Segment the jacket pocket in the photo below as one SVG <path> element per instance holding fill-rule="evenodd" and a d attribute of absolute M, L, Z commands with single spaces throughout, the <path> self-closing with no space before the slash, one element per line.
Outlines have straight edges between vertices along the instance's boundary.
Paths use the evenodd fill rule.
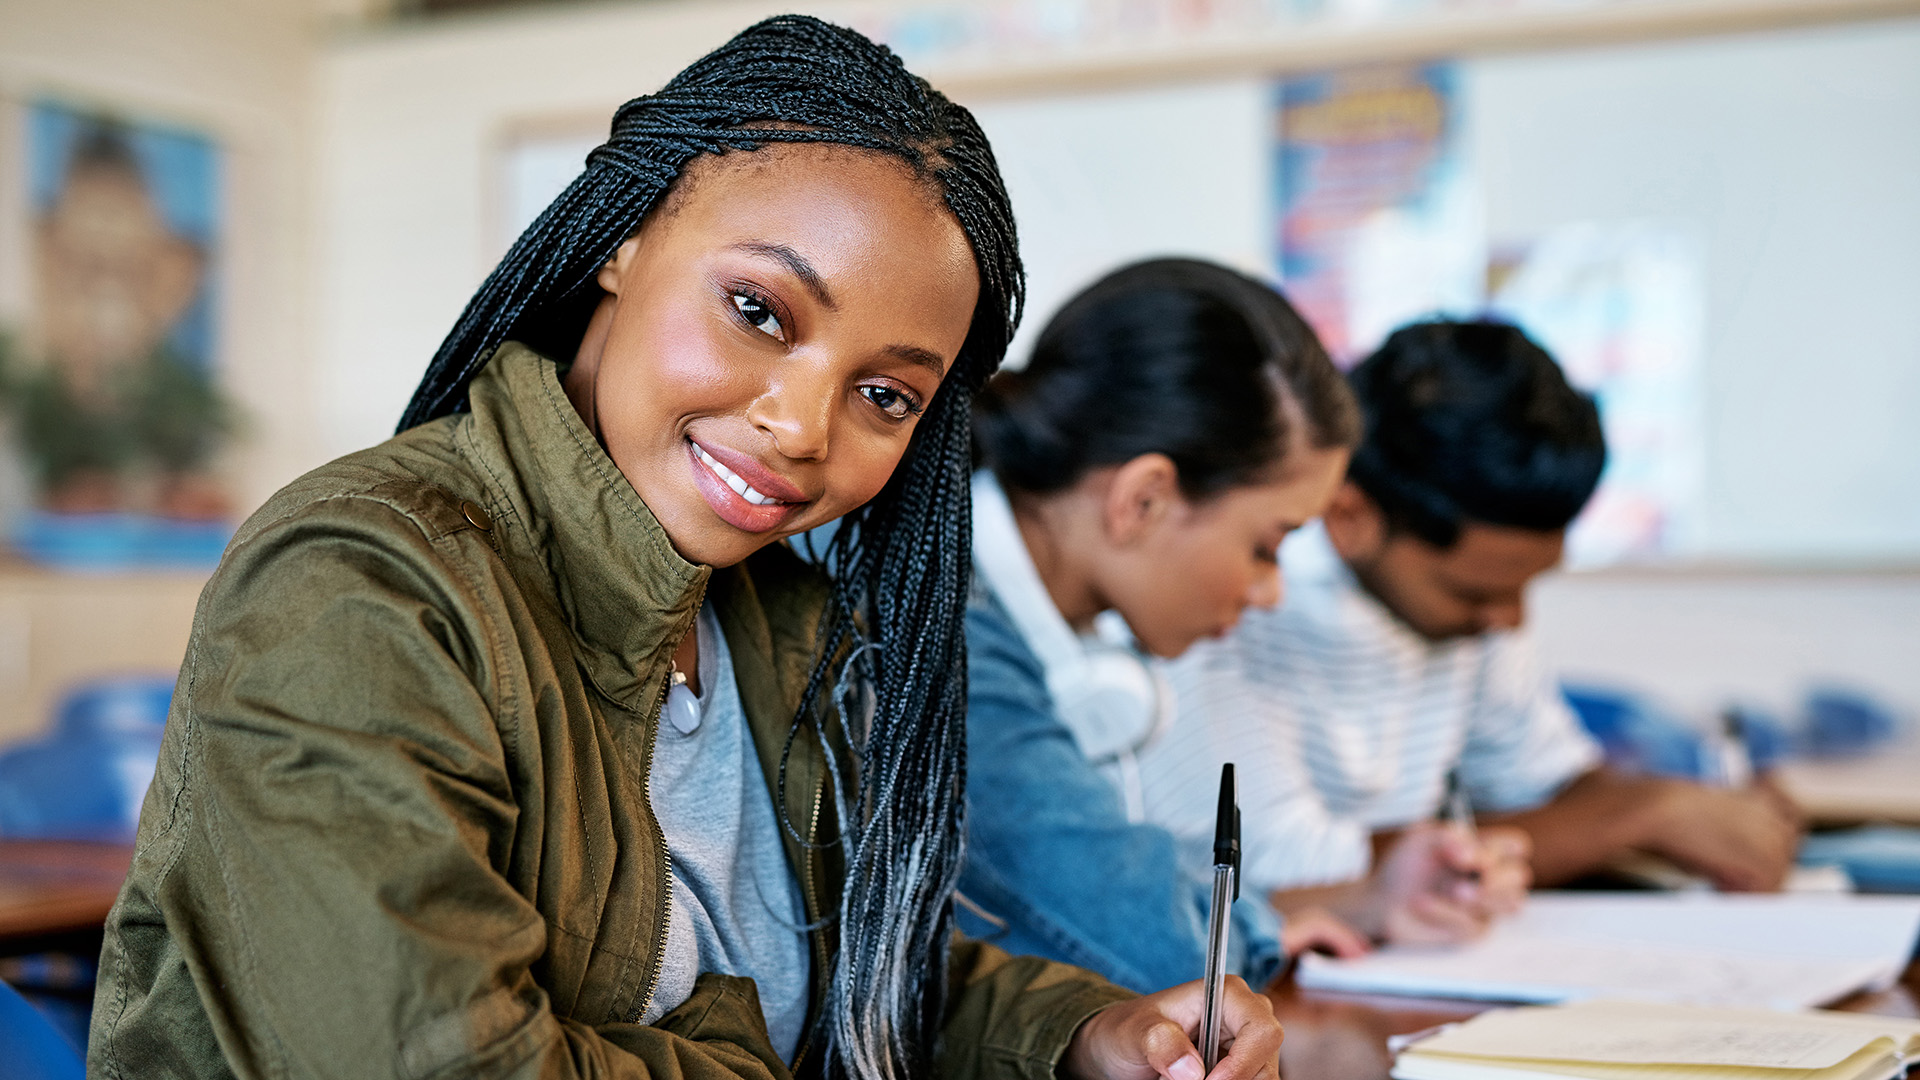
<path fill-rule="evenodd" d="M 709 973 L 698 976 L 692 993 L 683 1003 L 659 1019 L 653 1026 L 694 1042 L 722 1041 L 738 1047 L 762 1062 L 776 1080 L 792 1080 L 787 1064 L 772 1047 L 754 980 L 745 977 Z"/>

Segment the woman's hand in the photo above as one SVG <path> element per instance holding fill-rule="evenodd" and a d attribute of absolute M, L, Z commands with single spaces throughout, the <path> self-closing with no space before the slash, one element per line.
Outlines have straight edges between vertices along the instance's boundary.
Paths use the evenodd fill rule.
<path fill-rule="evenodd" d="M 1204 1011 L 1204 983 L 1197 980 L 1156 994 L 1109 1006 L 1086 1020 L 1076 1032 L 1058 1068 L 1059 1075 L 1077 1080 L 1204 1080 L 1278 1080 L 1278 1052 L 1284 1034 L 1268 999 L 1252 990 L 1238 975 L 1226 978 L 1222 1004 L 1222 1036 L 1226 1052 L 1209 1075 L 1195 1046 Z"/>
<path fill-rule="evenodd" d="M 1285 913 L 1280 937 L 1282 949 L 1289 958 L 1310 950 L 1322 952 L 1341 958 L 1352 958 L 1364 955 L 1370 951 L 1371 945 L 1366 936 L 1324 907 L 1315 906 Z"/>
<path fill-rule="evenodd" d="M 1475 835 L 1456 827 L 1425 823 L 1408 828 L 1393 845 L 1375 874 L 1370 887 L 1370 905 L 1378 914 L 1379 934 L 1390 943 L 1445 944 L 1472 940 L 1485 932 L 1494 918 L 1516 912 L 1522 907 L 1531 881 L 1529 836 L 1520 829 L 1488 826 Z"/>

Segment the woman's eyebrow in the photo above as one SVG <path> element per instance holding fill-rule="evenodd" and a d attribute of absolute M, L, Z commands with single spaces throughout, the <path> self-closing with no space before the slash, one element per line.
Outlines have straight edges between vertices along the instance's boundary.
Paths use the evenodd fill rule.
<path fill-rule="evenodd" d="M 802 255 L 787 245 L 750 241 L 743 241 L 733 245 L 734 249 L 780 263 L 802 282 L 819 303 L 829 310 L 837 310 L 837 304 L 821 276 Z"/>
<path fill-rule="evenodd" d="M 900 344 L 888 345 L 884 350 L 888 354 L 932 371 L 936 377 L 944 378 L 946 371 L 946 363 L 939 355 L 930 350 L 916 346 Z"/>

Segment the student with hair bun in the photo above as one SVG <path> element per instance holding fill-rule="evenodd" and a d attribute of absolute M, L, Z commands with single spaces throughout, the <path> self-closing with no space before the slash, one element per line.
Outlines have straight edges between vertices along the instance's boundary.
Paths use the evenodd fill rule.
<path fill-rule="evenodd" d="M 1361 423 L 1352 395 L 1308 326 L 1275 290 L 1218 264 L 1163 258 L 1116 270 L 1070 301 L 1040 335 L 1027 368 L 995 375 L 974 405 L 980 472 L 974 476 L 976 585 L 967 616 L 969 680 L 969 839 L 960 923 L 968 932 L 1093 969 L 1135 989 L 1152 990 L 1188 979 L 1205 963 L 1210 876 L 1203 857 L 1184 858 L 1173 834 L 1144 820 L 1136 758 L 1145 747 L 1182 737 L 1164 729 L 1176 706 L 1146 655 L 1170 658 L 1231 630 L 1245 610 L 1282 603 L 1276 555 L 1284 537 L 1320 514 L 1343 478 Z M 1257 987 L 1277 973 L 1285 952 L 1317 943 L 1349 955 L 1366 949 L 1364 938 L 1324 913 L 1294 919 L 1283 938 L 1263 900 L 1251 891 L 1236 907 L 1229 968 Z M 1412 852 L 1386 901 L 1400 907 L 1459 907 L 1442 853 L 1429 843 Z M 1195 784 L 1195 797 L 1215 798 L 1218 764 Z M 1261 784 L 1260 763 L 1247 762 L 1240 784 Z"/>
<path fill-rule="evenodd" d="M 1199 984 L 1141 999 L 1088 973 L 954 939 L 951 900 L 962 845 L 970 398 L 997 366 L 1018 319 L 1023 283 L 1008 200 L 987 142 L 972 118 L 863 36 L 806 17 L 759 23 L 615 115 L 610 138 L 488 277 L 431 363 L 395 438 L 296 480 L 244 524 L 202 597 L 130 875 L 108 924 L 88 1052 L 99 1076 L 907 1078 L 1004 1076 L 1198 1080 Z M 1240 989 L 1227 1002 L 1233 1050 L 1212 1075 L 1224 1080 L 1273 1076 L 1281 1033 L 1265 1000 Z M 819 563 L 800 559 L 783 541 L 834 520 L 843 521 Z"/>

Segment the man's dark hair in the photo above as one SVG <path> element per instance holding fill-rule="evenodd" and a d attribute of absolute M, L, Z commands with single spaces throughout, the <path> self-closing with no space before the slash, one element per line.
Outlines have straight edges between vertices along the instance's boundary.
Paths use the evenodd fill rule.
<path fill-rule="evenodd" d="M 1123 463 L 1145 453 L 1162 453 L 1174 461 L 1183 495 L 1195 500 L 1262 479 L 1296 443 L 1321 449 L 1351 447 L 1359 436 L 1359 417 L 1352 395 L 1309 326 L 1274 288 L 1217 264 L 1185 259 L 1156 259 L 1116 270 L 1075 297 L 1047 324 L 1025 370 L 1000 372 L 974 403 L 976 452 L 1006 487 L 1039 495 L 1064 490 L 1094 468 Z"/>
<path fill-rule="evenodd" d="M 1348 375 L 1365 417 L 1365 436 L 1350 465 L 1349 478 L 1380 506 L 1391 528 L 1445 549 L 1457 541 L 1463 524 L 1474 522 L 1544 531 L 1563 529 L 1594 493 L 1607 453 L 1597 409 L 1591 397 L 1571 387 L 1550 355 L 1515 326 L 1489 321 L 1465 322 L 1435 321 L 1403 327 Z"/>
<path fill-rule="evenodd" d="M 905 164 L 943 200 L 971 244 L 980 283 L 970 332 L 890 481 L 876 498 L 843 518 L 822 560 L 834 578 L 834 598 L 822 623 L 817 657 L 787 742 L 810 736 L 858 766 L 851 778 L 835 769 L 836 848 L 846 867 L 838 911 L 832 914 L 831 987 L 815 1021 L 827 1047 L 818 1067 L 830 1078 L 930 1077 L 946 987 L 952 900 L 964 834 L 965 607 L 970 571 L 970 399 L 999 364 L 1020 317 L 1024 283 L 1011 207 L 988 142 L 970 113 L 906 70 L 895 54 L 858 33 L 805 16 L 780 16 L 759 23 L 682 71 L 657 93 L 629 101 L 614 114 L 610 139 L 590 153 L 585 170 L 527 229 L 480 288 L 430 364 L 400 424 L 402 430 L 466 408 L 468 384 L 505 339 L 519 340 L 563 362 L 571 359 L 601 294 L 595 275 L 701 155 L 751 152 L 774 144 L 827 143 L 885 155 Z M 873 714 L 835 731 L 816 707 L 854 667 L 875 687 Z M 797 837 L 781 798 L 782 827 Z"/>

